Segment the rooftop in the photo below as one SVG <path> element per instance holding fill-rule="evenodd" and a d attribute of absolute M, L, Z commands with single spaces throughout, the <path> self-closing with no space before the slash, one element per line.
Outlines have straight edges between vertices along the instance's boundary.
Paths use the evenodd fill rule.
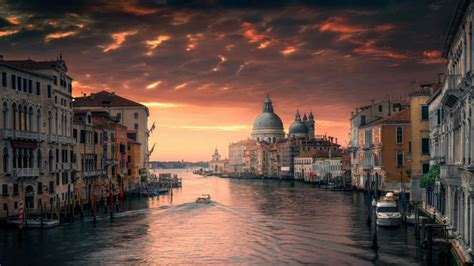
<path fill-rule="evenodd" d="M 125 98 L 115 94 L 114 92 L 103 91 L 96 93 L 92 93 L 88 96 L 78 97 L 75 98 L 73 104 L 74 107 L 104 107 L 108 106 L 115 107 L 140 107 L 147 108 L 144 105 Z"/>

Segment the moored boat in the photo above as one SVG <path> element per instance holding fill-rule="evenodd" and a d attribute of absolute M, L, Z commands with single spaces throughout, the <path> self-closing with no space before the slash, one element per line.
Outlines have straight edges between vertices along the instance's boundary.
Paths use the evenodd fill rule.
<path fill-rule="evenodd" d="M 39 218 L 35 219 L 31 219 L 25 220 L 23 222 L 23 227 L 28 228 L 34 228 L 38 229 L 41 228 L 41 223 L 43 223 L 43 228 L 50 228 L 58 226 L 60 224 L 58 220 L 50 219 L 43 219 L 43 221 Z M 11 220 L 7 222 L 10 225 L 19 225 L 21 221 L 17 220 Z"/>
<path fill-rule="evenodd" d="M 396 203 L 393 197 L 393 193 L 389 192 L 386 196 L 377 202 L 376 207 L 376 221 L 377 225 L 382 226 L 400 226 L 401 222 L 401 215 L 399 211 Z"/>

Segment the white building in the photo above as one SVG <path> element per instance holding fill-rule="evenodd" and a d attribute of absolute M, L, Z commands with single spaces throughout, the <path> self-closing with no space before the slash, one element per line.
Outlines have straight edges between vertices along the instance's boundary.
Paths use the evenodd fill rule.
<path fill-rule="evenodd" d="M 251 135 L 252 139 L 258 142 L 263 141 L 270 143 L 276 143 L 284 139 L 285 137 L 284 129 L 282 121 L 278 115 L 274 111 L 272 103 L 268 95 L 267 96 L 264 102 L 263 111 L 255 120 L 253 125 L 253 129 Z"/>
<path fill-rule="evenodd" d="M 446 216 L 448 227 L 454 239 L 452 243 L 462 252 L 461 260 L 468 263 L 473 263 L 474 247 L 474 128 L 473 124 L 474 92 L 474 36 L 473 32 L 474 16 L 474 5 L 472 1 L 460 0 L 457 7 L 446 37 L 443 55 L 447 60 L 447 75 L 440 92 L 430 102 L 430 119 L 432 164 L 441 164 L 440 178 L 434 189 L 434 199 L 432 203 L 440 214 Z M 445 202 L 445 210 L 439 202 Z"/>
<path fill-rule="evenodd" d="M 74 143 L 72 136 L 72 78 L 67 75 L 67 67 L 61 56 L 57 60 L 47 61 L 19 60 L 4 60 L 0 55 L 0 88 L 1 92 L 0 143 L 0 149 L 2 153 L 2 159 L 0 163 L 0 183 L 2 194 L 0 201 L 0 218 L 4 218 L 7 214 L 15 216 L 18 212 L 18 206 L 21 201 L 32 215 L 42 207 L 47 211 L 51 211 L 51 207 L 64 206 L 67 202 L 71 203 L 73 199 L 75 177 L 73 173 Z"/>
<path fill-rule="evenodd" d="M 314 177 L 313 168 L 313 164 L 317 159 L 315 150 L 295 157 L 294 160 L 294 178 L 295 180 L 299 180 L 310 181 L 310 179 Z"/>
<path fill-rule="evenodd" d="M 327 178 L 343 177 L 344 173 L 344 172 L 342 168 L 342 163 L 341 159 L 318 159 L 320 160 L 316 160 L 313 164 L 313 172 L 314 174 L 311 181 L 324 180 Z"/>

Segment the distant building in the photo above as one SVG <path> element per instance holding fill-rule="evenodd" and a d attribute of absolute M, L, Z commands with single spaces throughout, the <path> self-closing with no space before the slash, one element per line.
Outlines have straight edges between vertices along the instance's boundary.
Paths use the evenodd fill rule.
<path fill-rule="evenodd" d="M 221 156 L 216 147 L 214 154 L 212 155 L 212 159 L 213 160 L 209 161 L 209 170 L 214 174 L 225 174 L 227 170 L 229 161 L 230 160 L 226 159 L 221 160 Z"/>
<path fill-rule="evenodd" d="M 313 170 L 313 164 L 317 159 L 317 153 L 314 151 L 310 151 L 312 152 L 307 152 L 297 156 L 294 159 L 294 179 L 297 180 L 309 181 L 311 179 L 315 176 Z"/>
<path fill-rule="evenodd" d="M 308 182 L 314 182 L 318 180 L 330 180 L 334 178 L 344 176 L 344 173 L 342 165 L 342 161 L 340 157 L 339 158 L 325 159 L 318 159 L 314 161 L 312 167 L 313 174 L 308 177 Z"/>
<path fill-rule="evenodd" d="M 268 95 L 267 96 L 264 102 L 263 111 L 255 120 L 253 125 L 253 129 L 251 135 L 252 139 L 258 141 L 265 141 L 269 143 L 275 143 L 284 139 L 285 135 L 282 121 L 278 115 L 274 111 L 272 103 Z"/>
<path fill-rule="evenodd" d="M 248 140 L 243 140 L 236 143 L 231 143 L 229 146 L 229 167 L 228 167 L 230 175 L 239 175 L 243 173 L 252 174 L 256 174 L 257 164 L 257 141 L 250 139 L 246 139 Z"/>

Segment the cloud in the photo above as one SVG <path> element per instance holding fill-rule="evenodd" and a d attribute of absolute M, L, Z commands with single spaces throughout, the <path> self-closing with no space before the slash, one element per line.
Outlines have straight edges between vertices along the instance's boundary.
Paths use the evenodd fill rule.
<path fill-rule="evenodd" d="M 171 39 L 171 37 L 167 35 L 160 35 L 155 38 L 156 39 L 150 40 L 148 40 L 145 42 L 148 47 L 148 52 L 145 54 L 148 56 L 152 56 L 154 52 L 153 50 L 157 47 L 162 43 L 166 41 Z"/>
<path fill-rule="evenodd" d="M 159 86 L 162 82 L 163 81 L 159 80 L 157 81 L 152 83 L 146 86 L 146 89 L 149 90 L 155 89 L 155 88 Z"/>
<path fill-rule="evenodd" d="M 140 103 L 150 108 L 174 108 L 183 106 L 184 105 L 172 103 L 150 102 L 142 102 Z"/>
<path fill-rule="evenodd" d="M 355 53 L 363 56 L 367 56 L 377 58 L 403 59 L 407 59 L 409 58 L 407 54 L 402 53 L 395 51 L 391 48 L 389 47 L 385 47 L 377 46 L 376 41 L 374 40 L 369 40 L 366 42 L 361 46 L 354 49 Z"/>
<path fill-rule="evenodd" d="M 203 125 L 158 125 L 158 127 L 165 128 L 182 129 L 194 131 L 221 131 L 228 132 L 235 131 L 233 132 L 244 131 L 249 131 L 252 127 L 248 125 L 218 125 L 220 126 L 210 125 L 207 126 Z"/>
<path fill-rule="evenodd" d="M 77 32 L 73 31 L 69 31 L 65 32 L 59 32 L 53 33 L 46 35 L 45 39 L 45 42 L 50 42 L 51 40 L 65 38 L 77 34 Z"/>
<path fill-rule="evenodd" d="M 127 31 L 125 32 L 121 32 L 112 34 L 111 37 L 113 40 L 114 41 L 110 44 L 104 47 L 103 45 L 102 47 L 104 52 L 108 52 L 112 50 L 114 50 L 121 47 L 121 46 L 125 41 L 127 37 L 134 35 L 138 32 L 136 31 Z"/>
<path fill-rule="evenodd" d="M 287 56 L 295 52 L 296 50 L 297 52 L 297 48 L 294 46 L 290 46 L 292 45 L 285 47 L 285 49 L 280 52 L 285 56 Z"/>

